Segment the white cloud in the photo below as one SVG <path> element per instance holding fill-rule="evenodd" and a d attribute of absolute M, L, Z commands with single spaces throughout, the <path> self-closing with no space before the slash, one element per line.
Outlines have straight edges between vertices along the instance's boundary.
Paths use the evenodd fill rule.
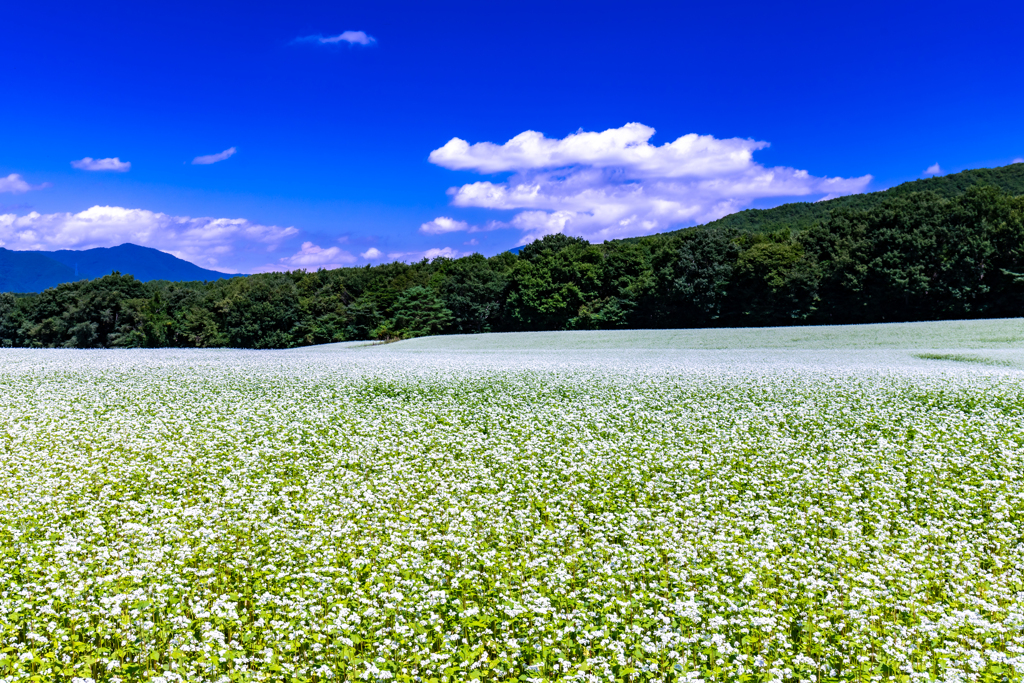
<path fill-rule="evenodd" d="M 378 261 L 386 259 L 410 262 L 414 262 L 419 261 L 425 258 L 429 260 L 439 257 L 456 258 L 460 252 L 449 247 L 428 249 L 424 251 L 394 252 L 390 252 L 386 254 L 375 247 L 371 247 L 366 251 L 359 254 L 360 258 L 373 261 Z"/>
<path fill-rule="evenodd" d="M 95 171 L 106 171 L 125 172 L 131 169 L 131 162 L 123 162 L 117 157 L 112 158 L 96 159 L 89 157 L 84 157 L 83 159 L 70 162 L 73 167 L 80 170 Z"/>
<path fill-rule="evenodd" d="M 1013 159 L 1011 163 L 1015 164 L 1020 163 L 1024 163 L 1024 157 L 1018 157 Z"/>
<path fill-rule="evenodd" d="M 420 259 L 425 258 L 429 260 L 440 257 L 453 258 L 458 258 L 459 252 L 448 247 L 443 248 L 436 248 L 428 249 L 419 256 Z"/>
<path fill-rule="evenodd" d="M 193 165 L 210 165 L 227 159 L 234 155 L 237 151 L 235 147 L 231 147 L 219 153 L 208 155 L 204 155 L 195 157 L 192 162 Z"/>
<path fill-rule="evenodd" d="M 49 187 L 50 183 L 44 183 L 39 185 L 33 186 L 23 179 L 21 175 L 13 173 L 5 177 L 0 177 L 0 193 L 5 193 L 19 194 L 34 190 L 43 189 Z"/>
<path fill-rule="evenodd" d="M 300 250 L 291 256 L 281 258 L 277 264 L 270 264 L 254 269 L 259 272 L 275 272 L 298 269 L 315 270 L 321 268 L 332 269 L 355 263 L 356 259 L 352 254 L 337 247 L 323 248 L 311 242 L 307 241 L 302 243 Z"/>
<path fill-rule="evenodd" d="M 460 252 L 449 247 L 442 248 L 434 248 L 423 251 L 401 252 L 392 252 L 387 254 L 389 259 L 411 262 L 416 262 L 424 259 L 431 260 L 439 257 L 452 258 L 457 258 Z"/>
<path fill-rule="evenodd" d="M 938 175 L 944 173 L 937 162 L 927 168 L 924 172 L 925 175 Z"/>
<path fill-rule="evenodd" d="M 321 44 L 338 44 L 343 43 L 363 45 L 370 45 L 376 43 L 376 39 L 362 31 L 345 31 L 340 34 L 335 36 L 324 36 L 320 34 L 302 37 L 296 39 L 297 42 L 313 42 Z"/>
<path fill-rule="evenodd" d="M 139 209 L 105 206 L 95 206 L 82 212 L 43 214 L 34 212 L 21 216 L 14 214 L 0 214 L 0 246 L 15 250 L 84 249 L 115 246 L 127 242 L 158 249 L 207 268 L 229 272 L 246 272 L 246 264 L 254 261 L 252 251 L 262 260 L 285 239 L 299 233 L 297 228 L 261 225 L 245 219 L 175 216 Z"/>
<path fill-rule="evenodd" d="M 549 139 L 534 131 L 525 131 L 502 145 L 487 142 L 471 144 L 456 137 L 429 155 L 430 161 L 445 168 L 485 173 L 514 172 L 505 182 L 479 181 L 448 190 L 454 206 L 520 211 L 509 223 L 524 232 L 521 244 L 552 232 L 565 232 L 593 239 L 606 239 L 658 232 L 677 225 L 709 221 L 749 206 L 755 199 L 822 195 L 839 196 L 863 191 L 873 177 L 845 178 L 816 177 L 803 170 L 786 167 L 765 167 L 753 161 L 753 153 L 768 146 L 767 142 L 736 138 L 725 139 L 689 134 L 658 147 L 648 143 L 655 129 L 636 123 L 600 132 L 578 132 L 561 139 Z M 506 223 L 492 222 L 487 229 L 507 227 Z"/>
<path fill-rule="evenodd" d="M 458 221 L 448 217 L 440 216 L 428 222 L 421 224 L 419 231 L 425 234 L 435 235 L 458 231 L 464 231 L 469 230 L 471 226 L 465 221 Z"/>
<path fill-rule="evenodd" d="M 466 231 L 471 233 L 488 231 L 511 227 L 507 224 L 499 221 L 490 221 L 482 226 L 472 225 L 465 221 L 460 221 L 449 217 L 441 216 L 428 222 L 421 224 L 419 231 L 425 234 L 435 235 L 461 231 Z"/>
<path fill-rule="evenodd" d="M 631 178 L 646 177 L 670 178 L 674 177 L 719 175 L 726 172 L 744 170 L 751 164 L 752 152 L 767 147 L 769 143 L 737 138 L 720 140 L 713 137 L 689 134 L 656 148 L 646 141 L 656 133 L 653 128 L 637 123 L 629 123 L 622 127 L 601 132 L 578 132 L 561 139 L 549 139 L 537 131 L 524 131 L 501 146 L 487 142 L 472 144 L 455 137 L 444 146 L 430 153 L 429 161 L 446 168 L 491 173 L 506 171 L 524 171 L 547 168 L 562 168 L 580 165 L 597 168 L 618 167 L 628 170 Z"/>

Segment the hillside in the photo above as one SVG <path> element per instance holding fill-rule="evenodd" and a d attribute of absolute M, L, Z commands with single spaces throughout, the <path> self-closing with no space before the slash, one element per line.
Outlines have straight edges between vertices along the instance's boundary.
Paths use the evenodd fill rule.
<path fill-rule="evenodd" d="M 169 282 L 175 274 L 131 267 L 150 283 L 125 275 L 73 282 L 20 298 L 0 293 L 0 346 L 68 347 L 135 346 L 230 346 L 240 348 L 278 348 L 338 341 L 387 340 L 439 334 L 516 331 L 789 326 L 1020 317 L 1024 309 L 1024 195 L 1020 194 L 1024 165 L 905 184 L 887 191 L 815 204 L 795 204 L 729 218 L 738 225 L 710 226 L 598 244 L 560 234 L 549 235 L 513 253 L 337 269 L 263 274 L 232 278 L 205 270 L 220 280 Z M 88 260 L 88 252 L 63 252 L 64 264 L 46 256 L 53 268 L 109 268 L 115 263 Z M 118 254 L 140 248 L 124 245 Z"/>
<path fill-rule="evenodd" d="M 116 271 L 131 275 L 143 282 L 156 280 L 179 281 L 207 281 L 234 276 L 206 269 L 156 249 L 126 243 L 115 247 L 82 250 L 34 251 L 13 251 L 0 248 L 0 291 L 23 292 L 39 292 L 65 282 L 95 279 Z"/>
<path fill-rule="evenodd" d="M 40 292 L 61 283 L 75 280 L 73 269 L 51 258 L 44 252 L 35 252 L 13 251 L 0 247 L 0 292 Z"/>
<path fill-rule="evenodd" d="M 907 182 L 886 190 L 870 193 L 850 195 L 825 201 L 813 202 L 793 202 L 769 209 L 750 209 L 734 213 L 699 227 L 713 227 L 732 228 L 747 232 L 771 232 L 784 228 L 796 230 L 805 229 L 828 216 L 830 211 L 838 209 L 869 210 L 894 197 L 907 195 L 912 193 L 929 191 L 947 199 L 963 195 L 969 188 L 979 186 L 994 186 L 1011 195 L 1024 195 L 1024 162 L 1001 167 L 969 170 L 959 173 Z M 685 228 L 667 234 L 676 233 L 693 228 Z"/>

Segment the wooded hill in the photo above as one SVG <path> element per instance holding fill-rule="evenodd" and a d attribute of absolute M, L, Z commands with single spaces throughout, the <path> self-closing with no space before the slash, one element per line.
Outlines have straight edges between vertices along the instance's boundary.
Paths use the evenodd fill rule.
<path fill-rule="evenodd" d="M 862 211 L 871 209 L 887 199 L 919 192 L 931 192 L 943 198 L 950 199 L 962 195 L 972 187 L 996 187 L 1011 195 L 1024 195 L 1024 164 L 1015 164 L 993 169 L 974 169 L 955 174 L 911 181 L 883 191 L 845 196 L 825 201 L 789 203 L 767 210 L 751 209 L 732 214 L 702 226 L 709 228 L 733 228 L 738 230 L 758 232 L 771 232 L 786 228 L 793 230 L 804 230 L 825 219 L 832 210 L 843 209 Z"/>
<path fill-rule="evenodd" d="M 1024 306 L 1024 163 L 907 183 L 882 192 L 740 212 L 703 226 L 638 238 L 594 244 L 561 235 L 550 235 L 513 253 L 319 271 L 267 274 L 209 282 L 147 282 L 116 274 L 94 280 L 64 284 L 33 296 L 0 295 L 0 345 L 53 347 L 162 346 L 215 346 L 278 348 L 335 341 L 489 331 L 827 324 L 1021 316 Z"/>

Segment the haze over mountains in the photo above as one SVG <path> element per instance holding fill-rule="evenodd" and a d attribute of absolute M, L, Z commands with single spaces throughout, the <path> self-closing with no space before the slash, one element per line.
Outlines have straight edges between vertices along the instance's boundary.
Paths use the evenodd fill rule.
<path fill-rule="evenodd" d="M 36 251 L 16 251 L 0 248 L 0 291 L 25 293 L 42 291 L 62 283 L 98 278 L 116 271 L 132 275 L 140 281 L 164 280 L 173 281 L 206 281 L 237 276 L 203 268 L 156 249 L 126 243 L 115 247 L 80 250 Z"/>

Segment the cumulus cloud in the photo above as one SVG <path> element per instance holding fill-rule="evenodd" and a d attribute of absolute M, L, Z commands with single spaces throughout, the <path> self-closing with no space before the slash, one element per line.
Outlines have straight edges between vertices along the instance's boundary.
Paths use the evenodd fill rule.
<path fill-rule="evenodd" d="M 12 173 L 5 177 L 0 177 L 0 193 L 5 193 L 19 194 L 34 190 L 43 189 L 50 186 L 49 182 L 34 186 L 25 181 L 20 174 Z"/>
<path fill-rule="evenodd" d="M 561 139 L 550 139 L 536 131 L 525 131 L 502 145 L 486 142 L 471 144 L 457 137 L 430 153 L 429 161 L 445 168 L 490 174 L 512 172 L 504 182 L 479 181 L 448 190 L 453 206 L 520 211 L 508 223 L 492 222 L 487 229 L 510 226 L 523 230 L 522 244 L 552 232 L 565 232 L 593 239 L 606 239 L 658 232 L 676 225 L 706 222 L 747 207 L 757 198 L 839 196 L 864 191 L 873 176 L 867 175 L 858 178 L 816 177 L 803 170 L 786 167 L 766 167 L 753 161 L 753 153 L 768 146 L 767 142 L 739 138 L 719 139 L 705 135 L 689 134 L 657 147 L 648 142 L 656 130 L 636 122 L 601 132 L 578 132 Z M 437 219 L 420 227 L 423 233 L 439 227 Z M 451 220 L 451 227 L 463 222 Z"/>
<path fill-rule="evenodd" d="M 936 163 L 928 167 L 924 172 L 925 175 L 938 175 L 944 173 L 940 167 L 939 163 Z"/>
<path fill-rule="evenodd" d="M 1015 164 L 1020 163 L 1024 163 L 1024 157 L 1018 157 L 1013 159 L 1011 163 Z"/>
<path fill-rule="evenodd" d="M 356 258 L 350 253 L 337 247 L 323 248 L 309 241 L 302 243 L 300 250 L 293 255 L 281 258 L 276 264 L 270 264 L 254 269 L 259 272 L 275 272 L 300 269 L 310 270 L 339 268 L 356 262 Z"/>
<path fill-rule="evenodd" d="M 360 257 L 364 259 L 371 260 L 377 260 L 381 259 L 385 255 L 381 251 L 374 247 L 370 247 L 367 251 L 360 253 Z"/>
<path fill-rule="evenodd" d="M 140 209 L 106 206 L 95 206 L 82 212 L 42 214 L 33 212 L 20 216 L 13 214 L 0 214 L 0 247 L 16 250 L 84 249 L 115 246 L 127 242 L 158 249 L 207 268 L 229 272 L 243 272 L 248 251 L 263 254 L 276 248 L 283 240 L 299 233 L 296 228 L 263 225 L 244 219 L 176 216 Z"/>
<path fill-rule="evenodd" d="M 458 221 L 448 217 L 442 216 L 434 219 L 428 222 L 421 224 L 420 229 L 421 233 L 433 235 L 449 233 L 450 232 L 469 230 L 470 226 L 466 221 Z"/>
<path fill-rule="evenodd" d="M 237 151 L 235 147 L 231 147 L 223 151 L 215 154 L 198 156 L 193 159 L 192 164 L 195 165 L 210 165 L 227 159 L 234 155 Z"/>
<path fill-rule="evenodd" d="M 301 37 L 296 39 L 296 42 L 309 42 L 327 45 L 345 43 L 352 45 L 362 45 L 366 46 L 376 43 L 376 39 L 363 31 L 345 31 L 340 34 L 335 36 L 325 36 L 319 34 Z"/>

